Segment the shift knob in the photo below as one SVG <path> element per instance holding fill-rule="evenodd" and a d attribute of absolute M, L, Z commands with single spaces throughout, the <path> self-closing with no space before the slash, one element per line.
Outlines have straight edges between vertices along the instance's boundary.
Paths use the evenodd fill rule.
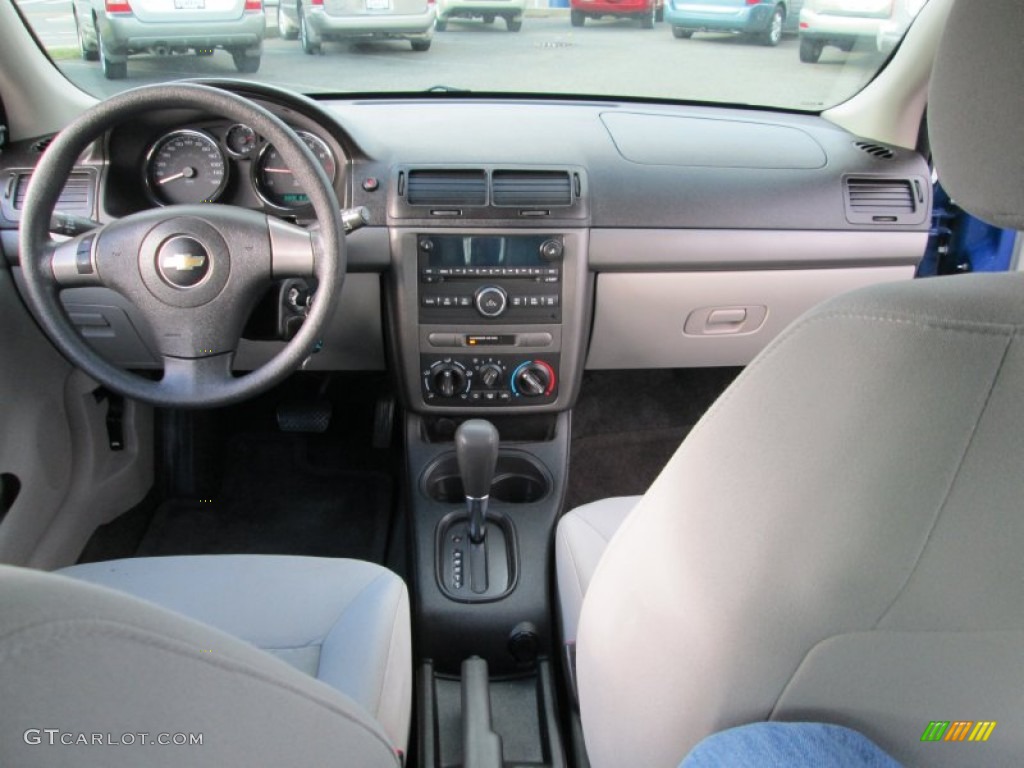
<path fill-rule="evenodd" d="M 474 419 L 462 423 L 456 431 L 454 439 L 458 464 L 466 498 L 481 499 L 488 496 L 494 475 L 499 446 L 499 435 L 497 429 L 488 421 L 481 419 Z"/>
<path fill-rule="evenodd" d="M 475 419 L 462 423 L 455 432 L 455 443 L 457 460 L 463 484 L 469 518 L 468 527 L 469 538 L 473 544 L 480 544 L 484 541 L 486 533 L 486 518 L 490 488 L 494 475 L 499 445 L 499 437 L 497 429 L 487 420 Z"/>

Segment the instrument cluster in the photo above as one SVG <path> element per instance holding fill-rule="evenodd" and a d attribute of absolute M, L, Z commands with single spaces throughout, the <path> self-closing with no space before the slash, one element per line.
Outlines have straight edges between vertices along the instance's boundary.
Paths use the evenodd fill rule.
<path fill-rule="evenodd" d="M 150 143 L 146 151 L 143 174 L 144 187 L 149 200 L 158 205 L 191 204 L 221 202 L 244 204 L 251 203 L 285 214 L 297 214 L 309 210 L 309 198 L 275 147 L 258 135 L 252 127 L 244 124 L 217 121 L 174 128 Z M 292 126 L 320 164 L 333 184 L 337 182 L 339 167 L 338 153 L 325 138 L 312 131 Z"/>

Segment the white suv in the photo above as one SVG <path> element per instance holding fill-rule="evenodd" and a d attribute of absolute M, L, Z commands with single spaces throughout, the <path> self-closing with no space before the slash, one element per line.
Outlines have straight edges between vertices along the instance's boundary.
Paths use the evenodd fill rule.
<path fill-rule="evenodd" d="M 862 45 L 869 41 L 872 50 L 877 46 L 876 39 L 881 26 L 892 16 L 894 0 L 807 0 L 800 12 L 799 23 L 799 34 L 800 40 L 799 55 L 802 62 L 817 63 L 826 45 L 835 46 L 845 51 L 851 51 L 859 41 Z"/>
<path fill-rule="evenodd" d="M 447 27 L 448 20 L 452 18 L 482 18 L 483 22 L 487 24 L 493 23 L 498 16 L 504 18 L 508 31 L 517 33 L 521 29 L 523 16 L 526 0 L 437 0 L 437 10 L 436 31 L 444 31 Z"/>

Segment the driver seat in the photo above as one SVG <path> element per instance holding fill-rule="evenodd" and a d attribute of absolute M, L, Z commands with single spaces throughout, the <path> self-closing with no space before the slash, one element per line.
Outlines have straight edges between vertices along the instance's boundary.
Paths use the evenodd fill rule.
<path fill-rule="evenodd" d="M 53 574 L 0 565 L 0 764 L 24 766 L 177 766 L 324 765 L 401 766 L 407 741 L 411 709 L 411 651 L 408 595 L 404 581 L 383 567 L 361 561 L 305 557 L 220 555 L 129 559 L 74 566 Z M 199 734 L 202 745 L 187 742 Z"/>

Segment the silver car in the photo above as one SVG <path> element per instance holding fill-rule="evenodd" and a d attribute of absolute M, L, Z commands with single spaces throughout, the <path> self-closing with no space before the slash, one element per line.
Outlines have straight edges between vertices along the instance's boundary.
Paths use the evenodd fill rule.
<path fill-rule="evenodd" d="M 230 52 L 239 73 L 254 73 L 259 69 L 266 23 L 262 0 L 73 0 L 73 13 L 81 56 L 88 61 L 99 60 L 107 79 L 124 79 L 127 75 L 127 56 L 134 54 L 176 55 L 192 53 L 201 56 L 212 55 L 217 48 Z"/>
<path fill-rule="evenodd" d="M 430 48 L 435 25 L 435 5 L 433 0 L 280 0 L 278 12 L 278 27 L 281 37 L 288 39 L 299 39 L 303 50 L 309 54 L 320 53 L 323 41 L 359 39 L 394 39 L 410 41 L 414 51 L 425 51 Z"/>
<path fill-rule="evenodd" d="M 818 63 L 825 46 L 834 46 L 848 52 L 859 44 L 874 48 L 880 28 L 891 17 L 893 10 L 893 0 L 807 0 L 800 13 L 799 34 L 800 38 L 799 57 L 803 63 Z"/>
<path fill-rule="evenodd" d="M 486 24 L 492 24 L 498 16 L 504 19 L 508 31 L 517 32 L 521 30 L 526 0 L 438 0 L 437 20 L 436 27 L 437 31 L 444 31 L 447 27 L 448 20 L 454 18 L 468 19 L 479 18 Z"/>

